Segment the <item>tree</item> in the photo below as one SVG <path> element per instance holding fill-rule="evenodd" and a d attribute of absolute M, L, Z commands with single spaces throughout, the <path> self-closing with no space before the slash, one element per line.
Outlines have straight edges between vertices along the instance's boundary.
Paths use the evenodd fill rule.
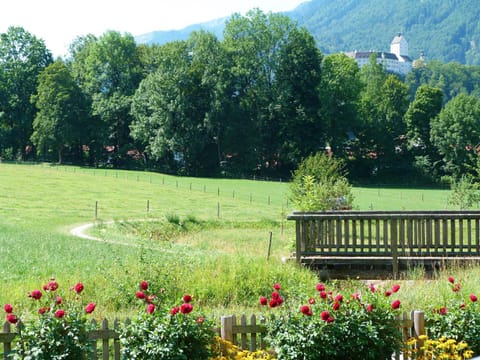
<path fill-rule="evenodd" d="M 447 103 L 438 116 L 431 123 L 431 141 L 441 156 L 443 161 L 445 173 L 457 180 L 462 174 L 469 173 L 474 174 L 476 168 L 479 148 L 480 130 L 480 98 L 470 95 L 460 94 Z"/>
<path fill-rule="evenodd" d="M 293 179 L 290 186 L 290 199 L 298 210 L 305 211 L 347 209 L 351 208 L 353 201 L 353 196 L 351 187 L 346 177 L 347 173 L 344 161 L 340 159 L 321 153 L 317 153 L 304 159 L 293 173 Z"/>
<path fill-rule="evenodd" d="M 355 61 L 344 54 L 334 54 L 325 57 L 322 63 L 322 75 L 319 89 L 321 100 L 321 112 L 327 128 L 326 140 L 333 150 L 335 154 L 341 154 L 346 143 L 351 140 L 351 136 L 359 131 L 359 123 L 358 108 L 363 84 L 360 79 L 359 70 L 358 66 Z"/>
<path fill-rule="evenodd" d="M 20 27 L 10 27 L 6 33 L 0 34 L 0 79 L 3 84 L 0 88 L 0 139 L 0 153 L 4 153 L 6 149 L 10 149 L 12 155 L 25 159 L 32 130 L 32 125 L 36 110 L 34 105 L 30 101 L 30 97 L 35 93 L 39 74 L 53 61 L 51 53 L 46 47 L 43 41 L 38 39 Z"/>
<path fill-rule="evenodd" d="M 371 168 L 384 176 L 386 170 L 404 173 L 404 166 L 400 162 L 405 155 L 405 138 L 406 130 L 404 120 L 404 115 L 407 110 L 409 102 L 409 88 L 395 75 L 385 73 L 381 64 L 376 64 L 376 54 L 370 58 L 370 63 L 361 69 L 362 79 L 365 85 L 361 95 L 360 110 L 362 129 L 359 133 L 360 147 L 362 153 L 359 157 L 369 158 Z"/>
<path fill-rule="evenodd" d="M 460 210 L 468 209 L 471 208 L 480 201 L 480 188 L 479 184 L 475 182 L 472 176 L 467 174 L 463 174 L 458 180 L 453 180 L 451 184 L 451 193 L 448 198 L 448 203 L 455 206 L 458 206 Z"/>
<path fill-rule="evenodd" d="M 257 168 L 261 171 L 279 170 L 283 162 L 291 164 L 298 159 L 300 154 L 306 154 L 305 148 L 310 148 L 321 135 L 316 130 L 319 123 L 317 111 L 319 105 L 318 96 L 315 90 L 318 86 L 320 72 L 319 65 L 321 58 L 310 35 L 297 27 L 292 20 L 281 14 L 265 14 L 257 9 L 249 12 L 244 17 L 236 13 L 226 24 L 223 43 L 232 60 L 232 73 L 234 84 L 234 93 L 230 95 L 235 98 L 237 115 L 240 122 L 236 124 L 236 130 L 244 143 L 235 153 L 244 153 L 245 169 Z M 303 143 L 298 140 L 303 135 Z"/>
<path fill-rule="evenodd" d="M 79 39 L 71 48 L 73 52 L 71 61 L 72 73 L 82 89 L 92 102 L 92 117 L 100 119 L 96 129 L 96 151 L 100 152 L 107 148 L 113 150 L 109 155 L 109 161 L 118 165 L 125 161 L 126 152 L 133 145 L 130 135 L 130 126 L 132 119 L 130 112 L 132 97 L 142 78 L 142 69 L 134 38 L 129 34 L 122 35 L 114 31 L 108 31 L 99 38 L 87 37 Z"/>
<path fill-rule="evenodd" d="M 408 149 L 414 158 L 415 163 L 415 167 L 419 169 L 423 174 L 432 178 L 435 172 L 433 164 L 437 161 L 438 155 L 431 143 L 430 136 L 431 121 L 439 114 L 442 108 L 443 97 L 443 93 L 440 89 L 427 85 L 421 85 L 416 92 L 414 101 L 410 104 L 405 116 L 405 121 L 407 129 L 407 145 Z"/>
<path fill-rule="evenodd" d="M 142 143 L 150 157 L 155 161 L 163 160 L 176 170 L 189 175 L 200 175 L 211 174 L 218 166 L 219 131 L 222 105 L 217 103 L 223 99 L 216 95 L 217 87 L 222 85 L 221 77 L 223 72 L 222 57 L 222 50 L 218 41 L 214 35 L 205 32 L 193 33 L 186 42 L 174 42 L 164 45 L 162 52 L 163 56 L 157 70 L 142 81 L 133 99 L 132 112 L 135 119 L 131 127 L 133 138 Z"/>
<path fill-rule="evenodd" d="M 306 30 L 294 28 L 287 36 L 286 42 L 280 51 L 278 68 L 274 85 L 275 102 L 271 116 L 278 117 L 278 130 L 274 127 L 270 130 L 272 135 L 277 137 L 277 149 L 273 148 L 272 159 L 276 156 L 281 165 L 279 167 L 289 171 L 293 170 L 302 159 L 316 152 L 324 146 L 324 135 L 326 131 L 320 118 L 319 111 L 321 104 L 319 91 L 322 55 L 316 46 L 314 39 Z"/>
<path fill-rule="evenodd" d="M 83 121 L 88 113 L 83 95 L 80 89 L 73 79 L 68 69 L 62 61 L 58 60 L 47 67 L 39 76 L 39 83 L 37 89 L 37 94 L 32 97 L 32 101 L 38 110 L 37 114 L 33 123 L 33 133 L 31 137 L 32 142 L 36 146 L 38 154 L 44 154 L 53 151 L 57 154 L 59 163 L 62 163 L 64 149 L 76 147 L 79 148 L 82 144 L 81 140 L 82 138 Z"/>

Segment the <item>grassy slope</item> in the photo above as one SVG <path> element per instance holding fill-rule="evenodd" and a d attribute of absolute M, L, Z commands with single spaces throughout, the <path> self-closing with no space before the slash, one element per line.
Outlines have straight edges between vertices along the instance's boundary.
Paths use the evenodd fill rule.
<path fill-rule="evenodd" d="M 170 293 L 172 298 L 177 299 L 185 292 L 192 292 L 205 306 L 220 312 L 233 309 L 240 309 L 269 290 L 269 285 L 278 280 L 294 295 L 306 293 L 317 280 L 308 272 L 290 265 L 282 265 L 280 257 L 289 254 L 293 232 L 293 224 L 282 220 L 292 209 L 287 206 L 288 184 L 237 180 L 180 178 L 146 172 L 110 171 L 65 167 L 0 164 L 0 277 L 0 301 L 21 304 L 26 302 L 25 294 L 55 276 L 65 287 L 81 279 L 87 286 L 86 295 L 100 303 L 98 315 L 130 311 L 134 302 L 131 296 L 139 279 L 145 278 L 153 281 Z M 128 237 L 117 228 L 101 227 L 95 232 L 118 244 L 96 242 L 75 238 L 68 233 L 72 227 L 94 220 L 96 201 L 99 220 L 162 218 L 167 214 L 175 214 L 183 218 L 190 216 L 217 224 L 207 230 L 193 232 L 173 242 L 157 242 Z M 360 209 L 445 209 L 448 191 L 355 188 L 356 206 Z M 267 242 L 271 230 L 273 237 L 271 259 L 266 262 Z M 218 204 L 220 204 L 220 219 L 217 219 Z M 128 243 L 135 246 L 127 246 L 119 243 Z"/>

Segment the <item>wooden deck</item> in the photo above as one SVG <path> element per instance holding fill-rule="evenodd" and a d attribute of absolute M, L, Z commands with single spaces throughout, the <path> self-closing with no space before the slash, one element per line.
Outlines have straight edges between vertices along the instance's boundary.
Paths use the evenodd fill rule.
<path fill-rule="evenodd" d="M 287 219 L 296 221 L 296 248 L 295 259 L 299 263 L 322 270 L 336 270 L 343 269 L 345 273 L 355 276 L 355 269 L 366 271 L 387 270 L 396 277 L 403 271 L 412 267 L 421 266 L 429 270 L 457 264 L 480 262 L 480 211 L 430 211 L 426 212 L 348 211 L 329 211 L 325 212 L 292 213 Z"/>

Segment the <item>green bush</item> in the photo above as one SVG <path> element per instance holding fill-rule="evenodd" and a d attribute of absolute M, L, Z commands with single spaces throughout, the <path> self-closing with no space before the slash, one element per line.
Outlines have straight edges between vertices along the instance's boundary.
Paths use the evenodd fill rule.
<path fill-rule="evenodd" d="M 8 355 L 10 359 L 48 360 L 52 359 L 85 360 L 94 350 L 93 344 L 88 337 L 88 332 L 92 329 L 92 325 L 87 316 L 95 310 L 95 303 L 90 303 L 85 306 L 82 302 L 82 293 L 84 288 L 82 283 L 78 283 L 64 296 L 58 289 L 60 285 L 52 278 L 49 283 L 43 286 L 43 290 L 34 290 L 28 295 L 31 299 L 33 308 L 37 310 L 39 317 L 37 321 L 30 321 L 21 328 L 18 341 L 13 352 Z M 11 317 L 13 308 L 7 304 L 3 307 L 7 313 L 7 320 L 16 324 L 16 319 Z"/>
<path fill-rule="evenodd" d="M 202 316 L 194 315 L 191 295 L 183 295 L 183 303 L 170 309 L 160 305 L 157 297 L 147 293 L 148 283 L 144 281 L 140 285 L 140 289 L 136 295 L 146 306 L 131 323 L 127 324 L 121 329 L 120 340 L 122 347 L 122 353 L 125 359 L 166 360 L 202 360 L 210 358 L 213 354 L 211 349 L 214 342 L 214 336 L 213 325 Z"/>
<path fill-rule="evenodd" d="M 303 160 L 299 167 L 293 174 L 293 180 L 290 186 L 290 199 L 298 210 L 305 211 L 328 210 L 351 209 L 353 202 L 353 198 L 352 189 L 346 177 L 345 163 L 341 159 L 337 159 L 332 156 L 328 156 L 322 153 L 318 153 Z"/>
<path fill-rule="evenodd" d="M 328 292 L 323 284 L 317 285 L 318 295 L 310 299 L 305 303 L 290 304 L 285 308 L 286 301 L 281 297 L 277 286 L 269 301 L 264 296 L 260 300 L 262 304 L 282 308 L 277 314 L 275 310 L 267 323 L 267 340 L 280 359 L 299 360 L 329 359 L 372 360 L 391 359 L 393 353 L 401 348 L 402 337 L 396 317 L 400 307 L 399 299 L 392 301 L 390 296 L 399 290 L 398 285 L 394 289 L 383 293 L 373 288 L 365 290 L 362 294 L 356 293 L 346 298 L 342 295 Z"/>
<path fill-rule="evenodd" d="M 449 282 L 455 297 L 449 299 L 447 303 L 442 306 L 430 308 L 426 315 L 426 327 L 430 338 L 439 338 L 443 337 L 460 341 L 466 342 L 471 350 L 476 354 L 480 354 L 480 307 L 476 294 L 471 294 L 467 295 L 463 293 L 460 284 L 456 283 L 453 277 L 449 277 Z"/>

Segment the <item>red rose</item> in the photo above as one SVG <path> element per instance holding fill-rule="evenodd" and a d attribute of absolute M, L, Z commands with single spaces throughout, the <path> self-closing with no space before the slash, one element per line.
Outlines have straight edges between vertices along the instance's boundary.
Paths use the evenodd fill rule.
<path fill-rule="evenodd" d="M 320 283 L 316 285 L 316 287 L 317 291 L 322 292 L 320 291 L 325 291 L 325 289 L 326 289 L 324 284 Z"/>
<path fill-rule="evenodd" d="M 267 306 L 268 301 L 266 297 L 262 296 L 259 299 L 260 304 L 265 306 L 266 304 Z"/>
<path fill-rule="evenodd" d="M 57 318 L 63 318 L 65 315 L 65 311 L 61 309 L 60 309 L 56 311 L 54 315 Z"/>
<path fill-rule="evenodd" d="M 333 310 L 336 311 L 340 308 L 340 303 L 337 301 L 335 301 L 333 305 Z"/>
<path fill-rule="evenodd" d="M 352 299 L 356 300 L 360 300 L 360 295 L 359 293 L 355 293 L 353 294 L 352 295 Z"/>
<path fill-rule="evenodd" d="M 336 296 L 335 299 L 336 302 L 342 302 L 343 300 L 343 296 L 340 294 Z"/>
<path fill-rule="evenodd" d="M 455 280 L 452 276 L 449 276 L 448 279 L 449 282 L 453 284 L 454 284 Z"/>
<path fill-rule="evenodd" d="M 9 314 L 13 312 L 13 308 L 11 304 L 5 304 L 4 307 L 4 311 Z"/>
<path fill-rule="evenodd" d="M 313 315 L 313 313 L 310 306 L 306 305 L 302 305 L 304 306 L 301 306 L 300 310 L 304 315 L 311 316 Z"/>
<path fill-rule="evenodd" d="M 392 309 L 399 309 L 401 304 L 400 300 L 395 300 L 392 304 L 392 306 L 391 304 Z"/>
<path fill-rule="evenodd" d="M 372 304 L 368 304 L 366 307 L 366 311 L 368 312 L 372 312 L 373 308 L 374 308 Z"/>
<path fill-rule="evenodd" d="M 141 291 L 137 291 L 136 293 L 136 297 L 139 299 L 145 299 L 145 293 Z"/>
<path fill-rule="evenodd" d="M 29 298 L 30 297 L 36 300 L 37 300 L 41 299 L 42 295 L 42 292 L 39 290 L 34 290 L 29 294 Z"/>
<path fill-rule="evenodd" d="M 392 288 L 392 292 L 395 293 L 397 293 L 399 291 L 400 287 L 400 286 L 399 284 L 395 284 Z"/>
<path fill-rule="evenodd" d="M 310 298 L 308 302 L 310 303 L 308 304 L 315 304 L 316 302 L 317 301 L 313 298 Z"/>
<path fill-rule="evenodd" d="M 439 313 L 442 315 L 446 315 L 447 313 L 447 309 L 446 307 L 442 307 L 439 309 Z"/>
<path fill-rule="evenodd" d="M 180 310 L 180 309 L 177 305 L 176 307 L 172 308 L 170 312 L 171 315 L 173 316 L 177 314 Z"/>
<path fill-rule="evenodd" d="M 148 304 L 148 305 L 146 310 L 148 314 L 152 314 L 155 310 L 155 305 L 152 303 Z"/>
<path fill-rule="evenodd" d="M 327 318 L 329 319 L 326 320 L 327 323 L 331 323 L 334 322 L 334 318 L 331 316 Z"/>
<path fill-rule="evenodd" d="M 79 294 L 84 290 L 84 286 L 81 282 L 77 283 L 74 287 L 74 291 L 78 294 Z"/>
<path fill-rule="evenodd" d="M 388 297 L 392 295 L 392 291 L 390 290 L 388 290 L 385 292 L 385 296 Z"/>
<path fill-rule="evenodd" d="M 279 304 L 278 305 L 277 300 L 272 298 L 271 300 L 270 298 L 269 305 L 272 309 L 273 308 L 278 306 Z"/>
<path fill-rule="evenodd" d="M 39 309 L 38 312 L 41 316 L 42 315 L 46 312 L 50 311 L 50 307 L 43 307 Z"/>
<path fill-rule="evenodd" d="M 46 290 L 51 291 L 56 291 L 58 289 L 59 285 L 56 281 L 52 280 L 46 285 Z M 44 288 L 45 290 L 45 287 Z"/>
<path fill-rule="evenodd" d="M 193 306 L 189 303 L 185 303 L 180 306 L 180 312 L 183 314 L 187 314 L 193 311 Z"/>
<path fill-rule="evenodd" d="M 86 306 L 85 311 L 86 313 L 90 314 L 95 310 L 96 304 L 92 302 L 90 303 Z"/>
<path fill-rule="evenodd" d="M 280 295 L 278 292 L 274 291 L 273 293 L 272 291 L 271 298 L 276 300 L 277 299 L 281 296 Z"/>
<path fill-rule="evenodd" d="M 376 289 L 374 285 L 372 283 L 371 285 L 370 283 L 369 288 L 372 293 L 375 293 Z"/>
<path fill-rule="evenodd" d="M 148 282 L 144 280 L 140 282 L 140 289 L 144 291 L 146 291 L 148 288 Z"/>
<path fill-rule="evenodd" d="M 182 299 L 184 303 L 190 303 L 192 299 L 192 296 L 191 296 L 187 294 L 185 295 L 184 295 Z"/>
<path fill-rule="evenodd" d="M 205 320 L 204 317 L 198 317 L 196 322 L 199 324 L 203 324 Z"/>
<path fill-rule="evenodd" d="M 320 315 L 322 320 L 325 321 L 327 321 L 330 316 L 330 313 L 329 312 L 325 310 L 326 311 L 322 311 Z"/>
<path fill-rule="evenodd" d="M 276 283 L 275 283 L 273 287 L 274 289 L 278 291 L 278 290 L 282 289 L 281 288 L 280 284 Z"/>
<path fill-rule="evenodd" d="M 59 296 L 57 296 L 55 301 L 57 305 L 60 305 L 62 302 L 62 298 Z"/>
<path fill-rule="evenodd" d="M 476 295 L 472 294 L 469 296 L 471 301 L 474 302 L 476 302 L 478 300 Z"/>
<path fill-rule="evenodd" d="M 461 291 L 460 290 L 461 288 L 460 284 L 456 284 L 452 287 L 452 291 L 455 292 Z"/>
<path fill-rule="evenodd" d="M 462 303 L 460 306 L 460 309 L 465 309 L 466 308 L 466 304 Z"/>
<path fill-rule="evenodd" d="M 319 298 L 326 299 L 327 297 L 327 293 L 324 291 L 320 291 L 319 296 L 321 297 Z"/>
<path fill-rule="evenodd" d="M 278 297 L 280 298 L 276 299 L 277 305 L 279 305 L 280 306 L 283 302 L 284 301 L 282 297 Z"/>
<path fill-rule="evenodd" d="M 18 322 L 18 318 L 16 317 L 17 316 L 11 313 L 9 313 L 6 315 L 6 319 L 9 323 L 14 324 L 16 324 Z"/>

